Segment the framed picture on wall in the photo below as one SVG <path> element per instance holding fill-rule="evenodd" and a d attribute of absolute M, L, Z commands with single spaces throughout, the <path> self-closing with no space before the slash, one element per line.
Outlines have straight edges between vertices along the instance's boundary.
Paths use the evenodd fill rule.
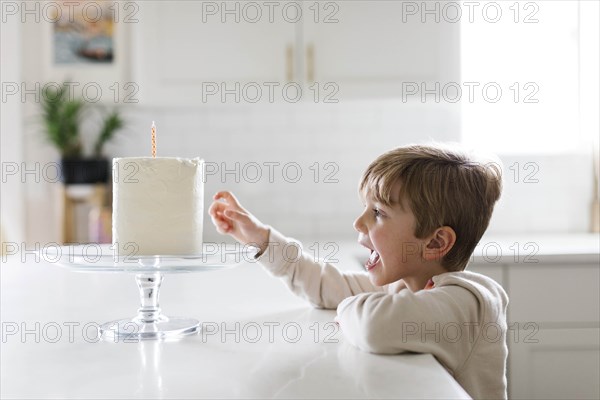
<path fill-rule="evenodd" d="M 120 2 L 101 0 L 78 2 L 60 0 L 42 2 L 41 16 L 44 16 L 42 25 L 43 57 L 43 74 L 44 82 L 72 82 L 74 92 L 90 101 L 109 102 L 121 102 L 133 90 L 128 78 L 129 61 L 128 56 L 128 24 L 137 21 L 137 11 L 139 7 L 136 2 Z"/>
<path fill-rule="evenodd" d="M 86 64 L 111 64 L 114 60 L 114 51 L 115 6 L 114 2 L 100 1 L 87 2 L 84 8 L 81 4 L 75 8 L 73 2 L 58 2 L 52 13 L 51 18 L 56 21 L 52 24 L 53 60 L 55 65 Z"/>

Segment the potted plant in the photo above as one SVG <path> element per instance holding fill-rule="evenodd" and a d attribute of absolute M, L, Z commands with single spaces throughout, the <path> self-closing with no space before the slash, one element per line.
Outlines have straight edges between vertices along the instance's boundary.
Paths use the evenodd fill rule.
<path fill-rule="evenodd" d="M 124 126 L 124 122 L 119 112 L 115 110 L 106 115 L 103 120 L 101 129 L 94 145 L 94 153 L 92 157 L 84 155 L 79 127 L 83 110 L 86 106 L 83 101 L 69 98 L 68 89 L 66 83 L 59 86 L 45 85 L 41 95 L 42 117 L 47 138 L 59 151 L 61 155 L 61 179 L 66 184 L 76 184 L 107 183 L 109 178 L 109 160 L 102 153 L 103 146 L 114 136 L 116 132 Z"/>

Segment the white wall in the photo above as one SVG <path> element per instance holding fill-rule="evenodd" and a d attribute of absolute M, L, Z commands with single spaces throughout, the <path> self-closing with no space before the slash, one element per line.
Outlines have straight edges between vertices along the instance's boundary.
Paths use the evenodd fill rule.
<path fill-rule="evenodd" d="M 21 180 L 20 171 L 13 175 L 13 167 L 20 169 L 23 158 L 22 133 L 22 118 L 21 120 L 22 105 L 19 96 L 8 96 L 0 102 L 0 145 L 2 168 L 2 175 L 0 207 L 1 211 L 2 240 L 19 243 L 25 239 L 25 208 L 23 203 L 24 195 L 24 186 Z M 2 92 L 12 84 L 21 82 L 21 25 L 15 20 L 0 24 L 0 62 L 1 80 L 4 86 Z"/>
<path fill-rule="evenodd" d="M 501 155 L 504 171 L 504 191 L 494 213 L 489 229 L 489 233 L 511 233 L 515 232 L 532 233 L 551 233 L 588 232 L 591 224 L 591 205 L 593 194 L 592 158 L 591 151 L 582 150 L 578 153 L 535 155 Z"/>

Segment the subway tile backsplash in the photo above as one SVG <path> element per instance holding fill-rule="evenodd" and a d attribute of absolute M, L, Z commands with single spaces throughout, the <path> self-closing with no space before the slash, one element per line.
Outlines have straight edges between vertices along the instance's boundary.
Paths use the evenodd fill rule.
<path fill-rule="evenodd" d="M 128 124 L 115 140 L 106 146 L 106 153 L 115 157 L 150 155 L 150 124 L 155 120 L 158 128 L 158 156 L 201 157 L 210 164 L 205 187 L 206 209 L 215 191 L 233 190 L 244 205 L 260 219 L 286 234 L 307 241 L 352 240 L 357 237 L 351 225 L 361 208 L 357 193 L 357 185 L 362 172 L 372 159 L 386 150 L 403 144 L 427 141 L 434 136 L 438 141 L 460 141 L 460 113 L 458 108 L 409 103 L 393 100 L 379 100 L 321 104 L 306 103 L 288 104 L 207 106 L 202 108 L 145 108 L 133 107 L 125 110 Z M 496 233 L 519 232 L 580 232 L 588 229 L 592 183 L 590 158 L 576 155 L 502 157 L 505 169 L 505 190 L 489 229 Z M 27 186 L 28 241 L 50 241 L 59 239 L 58 222 L 53 227 L 36 223 L 45 215 L 56 215 L 56 200 L 48 201 L 53 184 L 41 184 Z M 25 141 L 27 162 L 55 162 L 59 158 L 50 148 L 40 144 L 39 133 L 29 127 Z M 527 162 L 537 164 L 536 181 L 523 182 L 524 174 L 532 171 L 522 168 Z M 207 216 L 204 231 L 205 240 L 221 240 Z M 520 164 L 521 176 L 516 180 L 513 171 L 507 168 L 516 163 Z"/>

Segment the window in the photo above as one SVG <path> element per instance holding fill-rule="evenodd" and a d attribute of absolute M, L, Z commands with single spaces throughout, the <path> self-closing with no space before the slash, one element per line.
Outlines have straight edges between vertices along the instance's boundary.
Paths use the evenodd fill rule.
<path fill-rule="evenodd" d="M 474 89 L 472 98 L 462 97 L 462 140 L 470 146 L 489 149 L 499 153 L 540 153 L 569 151 L 584 147 L 589 148 L 592 135 L 588 126 L 584 129 L 582 111 L 598 98 L 598 18 L 597 1 L 547 1 L 523 1 L 481 2 L 470 18 L 461 17 L 461 69 L 463 86 L 469 81 Z M 594 73 L 593 59 L 596 63 Z"/>

